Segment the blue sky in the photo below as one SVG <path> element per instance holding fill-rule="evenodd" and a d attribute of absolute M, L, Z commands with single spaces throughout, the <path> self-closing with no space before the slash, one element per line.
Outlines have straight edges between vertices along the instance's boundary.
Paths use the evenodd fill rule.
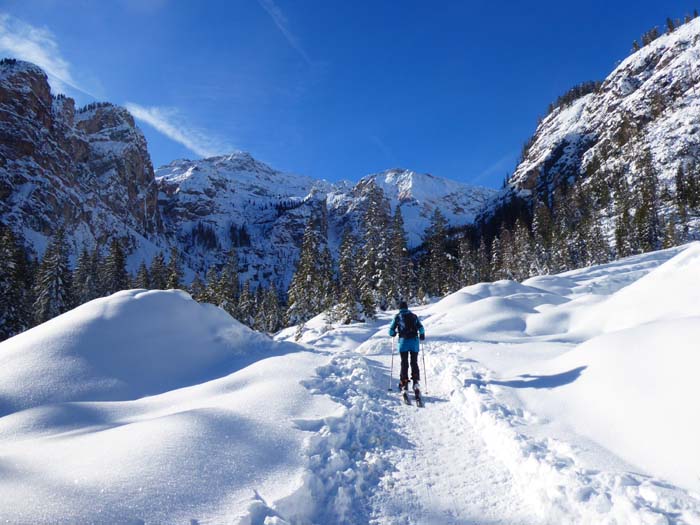
<path fill-rule="evenodd" d="M 512 171 L 522 145 L 551 101 L 578 82 L 603 78 L 628 54 L 633 39 L 654 25 L 663 27 L 666 16 L 681 17 L 700 5 L 684 1 L 643 0 L 556 2 L 302 0 L 111 0 L 0 0 L 0 53 L 39 61 L 51 74 L 52 84 L 82 104 L 99 99 L 129 106 L 146 135 L 156 167 L 176 158 L 194 158 L 241 149 L 279 169 L 331 180 L 353 179 L 391 167 L 403 167 L 480 185 L 499 187 L 506 173 Z"/>

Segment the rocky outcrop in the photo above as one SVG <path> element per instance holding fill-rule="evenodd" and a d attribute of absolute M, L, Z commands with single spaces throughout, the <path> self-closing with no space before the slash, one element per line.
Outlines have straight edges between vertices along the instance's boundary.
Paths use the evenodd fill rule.
<path fill-rule="evenodd" d="M 74 101 L 68 97 L 52 95 L 46 76 L 40 68 L 22 61 L 4 60 L 0 65 L 0 214 L 4 222 L 23 232 L 40 253 L 46 240 L 60 226 L 67 230 L 76 249 L 83 243 L 93 246 L 103 242 L 117 232 L 135 248 L 147 237 L 157 243 L 162 240 L 160 211 L 157 206 L 157 187 L 145 139 L 126 110 L 109 104 L 95 104 L 76 111 Z"/>

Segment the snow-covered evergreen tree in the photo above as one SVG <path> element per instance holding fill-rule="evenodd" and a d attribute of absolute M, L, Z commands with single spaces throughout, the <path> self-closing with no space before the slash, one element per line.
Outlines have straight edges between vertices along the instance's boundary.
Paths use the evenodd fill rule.
<path fill-rule="evenodd" d="M 440 209 L 436 207 L 431 218 L 431 222 L 424 235 L 424 240 L 426 251 L 426 255 L 424 256 L 427 280 L 425 283 L 427 293 L 433 296 L 440 296 L 450 292 L 450 277 L 451 273 L 450 262 L 447 256 L 447 222 Z"/>
<path fill-rule="evenodd" d="M 252 327 L 254 323 L 255 315 L 255 299 L 251 290 L 250 281 L 246 280 L 241 291 L 237 309 L 238 316 L 238 320 L 242 323 Z"/>
<path fill-rule="evenodd" d="M 29 282 L 29 271 L 25 249 L 10 229 L 0 226 L 0 341 L 17 334 L 28 328 L 31 324 L 28 306 L 29 296 L 27 289 Z"/>
<path fill-rule="evenodd" d="M 390 206 L 381 188 L 372 182 L 368 190 L 366 205 L 362 226 L 363 230 L 362 241 L 364 248 L 364 253 L 360 260 L 358 271 L 360 279 L 360 295 L 363 313 L 366 318 L 374 318 L 377 308 L 386 309 L 389 305 L 389 290 L 392 270 L 390 252 Z"/>
<path fill-rule="evenodd" d="M 189 287 L 189 293 L 193 299 L 199 302 L 207 302 L 204 300 L 206 295 L 205 290 L 205 286 L 197 272 L 194 277 L 192 282 Z"/>
<path fill-rule="evenodd" d="M 168 277 L 164 254 L 160 252 L 153 258 L 150 269 L 150 280 L 151 288 L 157 290 L 162 290 L 167 289 L 167 283 Z"/>
<path fill-rule="evenodd" d="M 109 295 L 128 288 L 129 284 L 129 276 L 126 270 L 126 257 L 120 241 L 114 237 L 111 242 L 108 254 L 104 260 L 101 273 L 101 278 L 105 294 Z"/>
<path fill-rule="evenodd" d="M 72 306 L 72 300 L 70 295 L 71 289 L 71 273 L 69 265 L 69 252 L 63 229 L 59 229 L 47 247 L 38 270 L 35 286 L 34 314 L 36 323 L 39 324 L 49 320 L 66 311 Z"/>
<path fill-rule="evenodd" d="M 135 288 L 140 289 L 150 289 L 151 285 L 149 273 L 145 261 L 142 261 L 139 267 L 133 284 Z"/>
<path fill-rule="evenodd" d="M 414 291 L 415 287 L 415 277 L 413 274 L 413 264 L 409 255 L 408 247 L 403 218 L 401 210 L 401 206 L 397 206 L 392 219 L 390 230 L 389 254 L 390 260 L 390 270 L 388 273 L 388 292 L 389 308 L 396 309 L 401 300 L 409 300 L 415 295 Z"/>
<path fill-rule="evenodd" d="M 342 323 L 347 324 L 359 319 L 360 315 L 358 305 L 360 298 L 360 293 L 358 284 L 357 257 L 357 241 L 350 227 L 347 227 L 344 232 L 340 248 L 339 257 L 339 280 L 340 297 L 335 316 Z"/>
<path fill-rule="evenodd" d="M 94 254 L 88 251 L 84 246 L 77 260 L 76 268 L 73 273 L 72 282 L 72 297 L 76 306 L 85 303 L 101 296 L 99 288 L 101 287 L 99 280 L 99 267 L 95 267 L 95 261 Z"/>
<path fill-rule="evenodd" d="M 288 291 L 288 301 L 289 305 L 286 314 L 287 324 L 292 325 L 303 325 L 308 319 L 321 312 L 324 302 L 324 293 L 321 287 L 319 276 L 319 263 L 320 259 L 319 240 L 314 221 L 310 220 L 305 229 L 299 261 Z"/>
<path fill-rule="evenodd" d="M 182 286 L 182 281 L 183 271 L 179 253 L 176 247 L 173 246 L 170 251 L 170 257 L 168 262 L 166 288 L 169 289 L 180 289 Z"/>

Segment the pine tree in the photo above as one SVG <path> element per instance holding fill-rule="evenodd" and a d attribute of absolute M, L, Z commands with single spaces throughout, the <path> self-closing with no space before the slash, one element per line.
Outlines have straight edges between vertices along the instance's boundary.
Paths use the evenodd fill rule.
<path fill-rule="evenodd" d="M 357 285 L 358 275 L 356 264 L 357 260 L 357 241 L 350 227 L 347 227 L 344 232 L 339 254 L 339 277 L 340 299 L 337 310 L 336 316 L 341 323 L 348 324 L 360 318 L 358 304 L 360 300 L 360 293 Z"/>
<path fill-rule="evenodd" d="M 265 318 L 261 330 L 271 334 L 277 332 L 282 326 L 282 315 L 278 290 L 273 281 L 265 292 L 264 303 Z"/>
<path fill-rule="evenodd" d="M 95 267 L 93 254 L 88 251 L 84 246 L 78 259 L 76 267 L 72 279 L 72 290 L 71 294 L 75 306 L 83 304 L 100 296 L 98 289 L 99 285 L 99 267 Z"/>
<path fill-rule="evenodd" d="M 678 239 L 676 223 L 676 218 L 672 215 L 668 217 L 664 230 L 664 235 L 663 242 L 662 246 L 664 249 L 671 248 L 679 244 Z"/>
<path fill-rule="evenodd" d="M 444 216 L 437 207 L 432 214 L 430 226 L 426 230 L 424 237 L 424 241 L 427 252 L 425 258 L 427 270 L 428 268 L 426 287 L 428 294 L 435 296 L 443 295 L 450 291 L 450 270 L 449 261 L 447 255 L 447 222 Z"/>
<path fill-rule="evenodd" d="M 129 277 L 125 267 L 126 263 L 126 257 L 120 242 L 118 239 L 114 238 L 111 242 L 109 252 L 103 263 L 102 272 L 102 281 L 105 290 L 105 294 L 110 295 L 122 290 L 128 289 L 129 281 Z"/>
<path fill-rule="evenodd" d="M 140 289 L 150 289 L 150 278 L 147 266 L 146 267 L 145 261 L 142 261 L 137 272 L 136 277 L 133 284 L 135 288 Z"/>
<path fill-rule="evenodd" d="M 320 256 L 318 233 L 315 228 L 314 221 L 310 220 L 306 227 L 302 243 L 301 252 L 296 271 L 292 279 L 288 292 L 288 299 L 289 305 L 286 314 L 288 325 L 299 325 L 299 331 L 307 320 L 321 312 L 324 304 L 324 292 L 321 288 L 321 281 L 319 274 L 319 266 Z"/>
<path fill-rule="evenodd" d="M 526 279 L 532 275 L 531 269 L 534 265 L 534 250 L 530 235 L 530 231 L 523 221 L 519 219 L 515 223 L 513 235 L 513 252 L 514 256 L 513 265 L 513 276 L 515 280 L 521 281 Z"/>
<path fill-rule="evenodd" d="M 39 324 L 47 321 L 69 309 L 72 303 L 70 295 L 71 287 L 71 272 L 69 266 L 69 254 L 64 230 L 60 229 L 47 247 L 38 270 L 35 286 L 35 297 L 34 308 L 35 322 Z"/>
<path fill-rule="evenodd" d="M 531 273 L 535 275 L 549 275 L 551 272 L 551 245 L 552 223 L 551 216 L 549 208 L 539 200 L 535 202 L 534 208 L 532 229 L 533 233 L 533 257 L 531 269 Z"/>
<path fill-rule="evenodd" d="M 206 295 L 205 290 L 205 286 L 197 272 L 192 282 L 189 287 L 189 292 L 192 298 L 196 301 L 201 302 L 205 302 L 204 299 Z"/>
<path fill-rule="evenodd" d="M 412 289 L 415 280 L 412 274 L 412 263 L 409 256 L 406 235 L 404 228 L 404 223 L 400 206 L 396 206 L 390 229 L 389 254 L 390 260 L 388 276 L 388 285 L 387 289 L 388 293 L 389 308 L 394 309 L 398 308 L 400 300 L 409 300 L 413 294 Z"/>
<path fill-rule="evenodd" d="M 471 242 L 465 234 L 460 240 L 458 249 L 459 265 L 459 282 L 462 287 L 474 284 L 477 282 L 477 275 L 478 271 L 476 267 L 476 256 L 471 247 Z"/>
<path fill-rule="evenodd" d="M 251 292 L 250 281 L 246 280 L 243 286 L 240 296 L 237 311 L 238 309 L 238 320 L 242 323 L 252 328 L 254 322 L 255 302 L 253 293 Z"/>
<path fill-rule="evenodd" d="M 31 325 L 28 305 L 29 295 L 27 290 L 30 278 L 26 252 L 24 247 L 11 230 L 0 225 L 0 341 L 4 340 L 25 330 Z"/>
<path fill-rule="evenodd" d="M 151 289 L 158 290 L 163 290 L 167 289 L 167 282 L 168 278 L 167 269 L 164 256 L 162 252 L 160 252 L 152 259 L 150 270 L 150 279 Z"/>
<path fill-rule="evenodd" d="M 491 259 L 490 254 L 487 248 L 484 236 L 482 234 L 476 256 L 476 268 L 477 272 L 475 276 L 476 283 L 483 282 L 487 282 L 492 280 L 491 265 Z"/>
<path fill-rule="evenodd" d="M 389 240 L 390 205 L 381 188 L 372 182 L 367 191 L 366 209 L 363 218 L 363 243 L 365 250 L 359 267 L 360 285 L 360 294 L 363 313 L 366 318 L 374 318 L 377 308 L 386 309 L 389 305 L 389 284 L 391 280 L 393 268 L 391 266 Z"/>
<path fill-rule="evenodd" d="M 634 216 L 634 222 L 638 237 L 641 251 L 646 252 L 655 250 L 659 248 L 661 235 L 660 212 L 660 203 L 658 185 L 658 178 L 652 164 L 651 154 L 647 150 L 640 160 L 642 174 L 637 193 L 637 209 Z"/>
<path fill-rule="evenodd" d="M 170 257 L 168 262 L 166 288 L 169 289 L 178 289 L 182 287 L 182 278 L 183 272 L 179 253 L 176 247 L 174 245 L 170 251 Z"/>

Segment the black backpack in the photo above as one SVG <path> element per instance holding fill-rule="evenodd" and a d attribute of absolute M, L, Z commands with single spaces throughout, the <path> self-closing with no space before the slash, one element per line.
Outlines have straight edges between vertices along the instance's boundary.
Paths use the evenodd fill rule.
<path fill-rule="evenodd" d="M 403 312 L 398 314 L 396 318 L 399 337 L 403 339 L 410 339 L 418 337 L 418 319 L 416 315 L 411 312 Z"/>

